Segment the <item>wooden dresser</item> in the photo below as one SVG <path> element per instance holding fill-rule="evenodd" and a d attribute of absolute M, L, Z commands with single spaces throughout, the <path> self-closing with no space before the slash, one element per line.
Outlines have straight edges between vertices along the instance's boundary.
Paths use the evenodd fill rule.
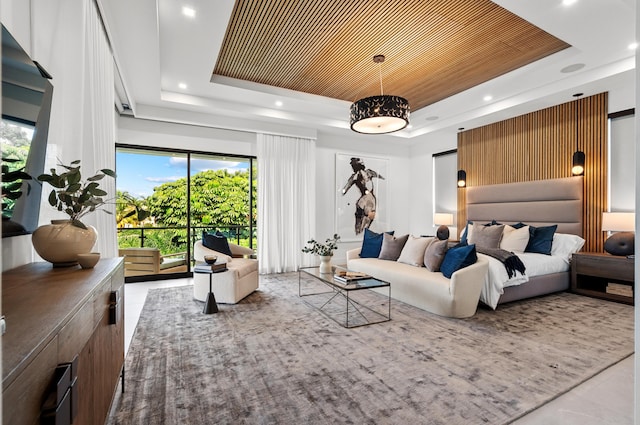
<path fill-rule="evenodd" d="M 3 391 L 3 425 L 40 424 L 41 410 L 46 401 L 49 407 L 52 399 L 54 408 L 63 401 L 56 403 L 55 384 L 60 370 L 58 366 L 72 363 L 67 374 L 72 373 L 61 392 L 58 387 L 58 400 L 67 394 L 72 400 L 64 398 L 65 406 L 60 408 L 63 418 L 72 406 L 73 424 L 104 424 L 121 376 L 124 360 L 124 277 L 122 258 L 103 259 L 92 269 L 83 269 L 79 267 L 53 268 L 50 263 L 31 263 L 2 273 L 2 312 L 6 320 L 6 331 L 2 341 Z"/>

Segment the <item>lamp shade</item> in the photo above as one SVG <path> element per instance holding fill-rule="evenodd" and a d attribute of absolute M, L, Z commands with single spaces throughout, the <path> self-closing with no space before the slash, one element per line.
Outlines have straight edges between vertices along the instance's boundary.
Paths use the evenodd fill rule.
<path fill-rule="evenodd" d="M 602 231 L 614 231 L 618 232 L 625 231 L 635 231 L 635 213 L 623 212 L 604 212 L 602 219 Z"/>
<path fill-rule="evenodd" d="M 351 105 L 350 120 L 350 125 L 352 130 L 360 133 L 369 134 L 381 134 L 394 132 L 405 128 L 409 123 L 409 118 L 410 108 L 407 100 L 400 96 L 384 95 L 362 98 Z"/>
<path fill-rule="evenodd" d="M 605 241 L 604 247 L 605 251 L 612 255 L 621 256 L 626 256 L 634 254 L 635 242 L 634 243 L 635 236 L 634 232 L 635 228 L 635 213 L 613 212 L 604 212 L 602 219 L 602 230 L 616 232 Z"/>
<path fill-rule="evenodd" d="M 466 186 L 466 171 L 464 170 L 458 170 L 457 175 L 457 186 L 461 188 Z"/>
<path fill-rule="evenodd" d="M 435 213 L 434 216 L 434 224 L 437 225 L 452 225 L 453 223 L 453 214 L 449 213 Z"/>

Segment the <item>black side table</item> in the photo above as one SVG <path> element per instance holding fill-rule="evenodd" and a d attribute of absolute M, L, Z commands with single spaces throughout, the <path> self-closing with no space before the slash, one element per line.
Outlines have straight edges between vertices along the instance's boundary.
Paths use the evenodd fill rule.
<path fill-rule="evenodd" d="M 213 292 L 212 291 L 212 277 L 214 273 L 217 273 L 217 271 L 212 271 L 210 267 L 206 266 L 195 266 L 193 270 L 194 273 L 209 274 L 209 290 L 203 311 L 204 314 L 213 314 L 219 312 L 216 300 Z"/>

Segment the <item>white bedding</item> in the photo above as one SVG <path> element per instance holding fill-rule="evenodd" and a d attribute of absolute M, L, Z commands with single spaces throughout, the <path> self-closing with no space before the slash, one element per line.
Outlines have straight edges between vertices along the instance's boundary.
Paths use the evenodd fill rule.
<path fill-rule="evenodd" d="M 521 253 L 517 254 L 525 266 L 526 270 L 524 275 L 518 272 L 510 280 L 503 264 L 494 258 L 483 254 L 477 253 L 489 261 L 489 267 L 480 299 L 484 303 L 494 309 L 496 308 L 500 297 L 504 292 L 504 287 L 515 286 L 527 282 L 531 277 L 560 272 L 564 272 L 569 270 L 569 261 L 565 255 L 561 256 L 530 253 Z"/>

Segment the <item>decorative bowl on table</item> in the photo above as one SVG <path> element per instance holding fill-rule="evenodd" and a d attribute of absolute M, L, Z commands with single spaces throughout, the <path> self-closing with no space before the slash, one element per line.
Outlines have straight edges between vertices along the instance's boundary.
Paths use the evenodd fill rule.
<path fill-rule="evenodd" d="M 215 264 L 217 260 L 217 256 L 215 255 L 205 255 L 204 258 L 205 262 L 210 265 L 211 265 Z"/>
<path fill-rule="evenodd" d="M 78 254 L 77 257 L 78 263 L 83 269 L 87 269 L 92 268 L 96 265 L 100 258 L 100 253 L 96 252 L 88 253 Z"/>

